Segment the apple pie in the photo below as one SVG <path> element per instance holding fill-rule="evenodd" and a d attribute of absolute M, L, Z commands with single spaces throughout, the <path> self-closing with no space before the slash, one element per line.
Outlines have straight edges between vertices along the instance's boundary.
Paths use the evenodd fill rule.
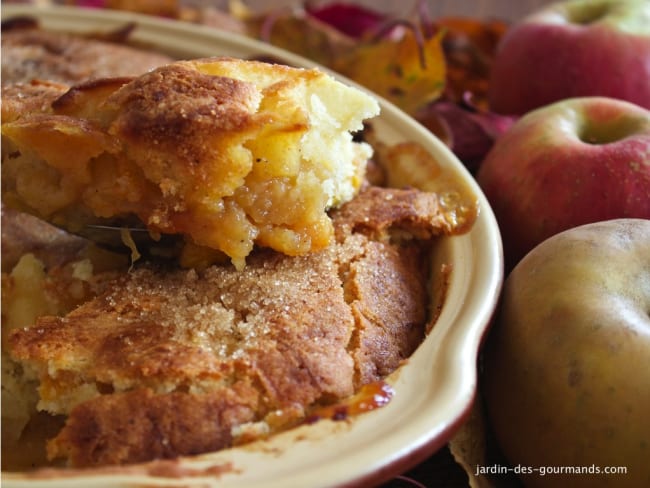
<path fill-rule="evenodd" d="M 34 455 L 37 461 L 9 459 L 22 467 L 29 464 L 86 467 L 128 464 L 214 451 L 268 436 L 297 424 L 386 377 L 408 359 L 436 320 L 429 285 L 445 278 L 449 270 L 431 270 L 431 252 L 438 237 L 468 232 L 478 212 L 472 195 L 448 185 L 443 171 L 412 144 L 389 146 L 377 143 L 376 162 L 363 123 L 378 113 L 377 101 L 362 91 L 342 84 L 320 71 L 225 58 L 167 62 L 135 77 L 118 73 L 78 80 L 56 78 L 48 62 L 16 83 L 5 84 L 2 91 L 3 305 L 2 309 L 3 469 L 8 450 Z M 75 231 L 89 224 L 144 225 L 154 239 L 166 234 L 183 236 L 181 262 L 150 257 L 133 262 L 48 225 L 44 221 Z M 424 168 L 432 169 L 447 192 L 415 190 Z M 401 188 L 382 187 L 389 168 Z M 196 257 L 213 251 L 227 258 L 196 261 Z"/>

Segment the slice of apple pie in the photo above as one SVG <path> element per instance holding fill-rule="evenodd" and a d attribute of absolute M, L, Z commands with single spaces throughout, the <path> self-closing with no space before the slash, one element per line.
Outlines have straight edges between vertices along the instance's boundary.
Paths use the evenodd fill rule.
<path fill-rule="evenodd" d="M 362 91 L 344 84 L 321 71 L 226 58 L 174 62 L 135 78 L 102 79 L 75 86 L 52 102 L 40 104 L 33 99 L 41 92 L 50 97 L 57 91 L 56 85 L 31 92 L 28 103 L 20 103 L 20 90 L 15 87 L 3 91 L 3 107 L 7 106 L 2 125 L 2 165 L 3 203 L 27 211 L 74 232 L 91 223 L 123 224 L 138 219 L 154 237 L 164 234 L 181 234 L 189 244 L 221 251 L 240 269 L 255 243 L 293 256 L 326 248 L 334 231 L 326 210 L 352 199 L 360 188 L 371 149 L 367 143 L 353 141 L 353 132 L 361 130 L 364 120 L 379 114 L 377 100 Z"/>

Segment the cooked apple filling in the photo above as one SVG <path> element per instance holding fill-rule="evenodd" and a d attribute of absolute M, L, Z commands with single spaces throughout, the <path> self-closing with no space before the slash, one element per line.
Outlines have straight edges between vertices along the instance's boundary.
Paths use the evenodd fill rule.
<path fill-rule="evenodd" d="M 76 232 L 89 223 L 141 221 L 154 237 L 163 234 L 182 234 L 191 247 L 206 247 L 226 254 L 239 269 L 256 243 L 292 255 L 300 255 L 327 247 L 334 229 L 326 210 L 354 198 L 360 187 L 371 150 L 370 145 L 353 141 L 353 132 L 362 129 L 363 120 L 379 114 L 378 103 L 366 93 L 341 83 L 320 71 L 225 58 L 175 62 L 135 78 L 105 79 L 75 86 L 51 103 L 15 103 L 20 90 L 3 93 L 3 103 L 13 113 L 3 113 L 3 202 Z"/>

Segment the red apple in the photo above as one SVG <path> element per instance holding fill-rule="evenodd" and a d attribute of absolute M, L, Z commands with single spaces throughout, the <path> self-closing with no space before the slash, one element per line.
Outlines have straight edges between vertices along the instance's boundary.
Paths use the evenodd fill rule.
<path fill-rule="evenodd" d="M 494 211 L 502 233 L 506 266 L 508 270 L 536 245 L 556 233 L 582 224 L 616 218 L 633 217 L 650 219 L 650 111 L 626 101 L 603 97 L 584 97 L 564 100 L 530 112 L 518 120 L 493 146 L 479 168 L 477 178 Z"/>
<path fill-rule="evenodd" d="M 646 0 L 575 0 L 551 5 L 536 12 L 513 25 L 503 37 L 496 52 L 489 85 L 489 103 L 494 112 L 507 114 L 522 114 L 539 107 L 566 98 L 585 96 L 604 96 L 623 99 L 650 109 L 650 2 Z"/>

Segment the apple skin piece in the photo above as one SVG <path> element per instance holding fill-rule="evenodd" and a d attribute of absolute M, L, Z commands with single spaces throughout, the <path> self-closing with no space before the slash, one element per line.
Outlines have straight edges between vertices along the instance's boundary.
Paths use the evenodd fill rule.
<path fill-rule="evenodd" d="M 490 75 L 488 97 L 490 108 L 497 113 L 517 115 L 562 99 L 586 96 L 604 96 L 622 99 L 650 109 L 650 2 L 646 0 L 576 0 L 553 4 L 536 12 L 513 24 L 500 41 Z"/>
<path fill-rule="evenodd" d="M 542 467 L 589 467 L 602 470 L 600 474 L 549 474 L 531 473 L 523 478 L 528 487 L 635 487 L 650 486 L 650 221 L 642 219 L 614 219 L 573 228 L 544 241 L 523 259 L 507 278 L 496 318 L 485 344 L 482 389 L 493 431 L 504 454 L 513 466 Z M 626 474 L 604 474 L 604 468 L 620 465 L 628 469 Z"/>
<path fill-rule="evenodd" d="M 587 223 L 616 218 L 650 218 L 650 111 L 625 101 L 603 97 L 585 97 L 565 100 L 532 111 L 521 118 L 503 135 L 497 140 L 480 165 L 476 178 L 494 210 L 502 234 L 506 269 L 506 273 L 530 250 L 545 239 L 561 231 Z"/>

